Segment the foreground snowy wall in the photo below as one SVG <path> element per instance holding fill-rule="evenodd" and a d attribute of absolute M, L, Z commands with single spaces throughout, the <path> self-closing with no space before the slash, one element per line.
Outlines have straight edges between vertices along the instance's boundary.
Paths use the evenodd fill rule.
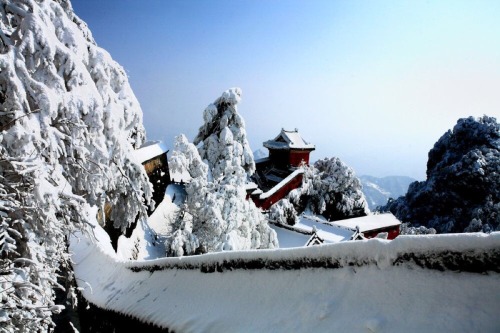
<path fill-rule="evenodd" d="M 178 332 L 226 332 L 230 331 L 305 332 L 319 331 L 360 332 L 492 332 L 500 327 L 497 311 L 500 306 L 500 233 L 401 237 L 393 241 L 373 240 L 343 243 L 306 248 L 218 253 L 192 257 L 170 258 L 144 262 L 120 262 L 113 253 L 104 234 L 96 229 L 97 243 L 81 238 L 73 238 L 71 249 L 74 254 L 75 273 L 83 294 L 88 301 L 102 308 L 119 312 Z"/>

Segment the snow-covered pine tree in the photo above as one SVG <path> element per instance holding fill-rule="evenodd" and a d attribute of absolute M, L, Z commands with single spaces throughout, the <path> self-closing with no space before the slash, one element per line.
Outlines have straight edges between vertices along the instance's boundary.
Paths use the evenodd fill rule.
<path fill-rule="evenodd" d="M 151 198 L 151 188 L 143 168 L 132 158 L 132 150 L 142 144 L 145 134 L 142 122 L 142 111 L 130 87 L 123 69 L 102 49 L 97 47 L 85 23 L 75 16 L 68 0 L 3 0 L 0 9 L 0 272 L 0 288 L 2 292 L 2 305 L 0 309 L 0 330 L 7 332 L 46 332 L 52 327 L 51 313 L 60 311 L 61 307 L 54 304 L 54 288 L 65 288 L 56 281 L 61 268 L 71 276 L 66 243 L 67 237 L 74 229 L 85 226 L 90 214 L 96 214 L 91 206 L 102 207 L 106 201 L 114 207 L 112 217 L 116 227 L 125 228 L 140 214 L 146 213 L 142 197 Z"/>
<path fill-rule="evenodd" d="M 289 200 L 296 206 L 299 212 L 309 208 L 313 213 L 321 214 L 331 220 L 338 220 L 355 217 L 364 216 L 369 213 L 368 206 L 362 190 L 361 184 L 359 180 L 355 175 L 354 171 L 337 157 L 329 158 L 325 158 L 316 162 L 313 166 L 304 166 L 305 172 L 302 187 L 293 191 L 289 195 Z"/>
<path fill-rule="evenodd" d="M 227 250 L 237 250 L 267 248 L 273 248 L 278 246 L 276 234 L 268 225 L 263 215 L 251 200 L 246 200 L 245 186 L 248 176 L 255 168 L 252 154 L 246 136 L 243 118 L 237 113 L 237 104 L 240 100 L 242 90 L 234 88 L 226 91 L 212 104 L 205 109 L 203 125 L 200 129 L 194 143 L 198 145 L 198 154 L 193 144 L 189 144 L 183 136 L 177 139 L 176 147 L 169 164 L 179 172 L 188 171 L 192 179 L 186 186 L 187 198 L 183 212 L 184 220 L 177 223 L 178 229 L 167 243 L 167 251 L 174 255 L 200 253 Z"/>
<path fill-rule="evenodd" d="M 255 165 L 252 152 L 246 137 L 245 121 L 237 111 L 237 104 L 240 102 L 242 93 L 240 88 L 233 88 L 226 91 L 215 101 L 206 108 L 203 115 L 204 123 L 200 128 L 198 134 L 194 140 L 194 144 L 199 146 L 200 155 L 203 160 L 207 160 L 211 174 L 216 180 L 225 176 L 227 177 L 230 172 L 241 171 L 241 167 L 249 175 L 253 174 L 255 170 Z M 243 184 L 248 180 L 246 175 L 241 174 L 233 178 Z"/>
<path fill-rule="evenodd" d="M 169 167 L 172 173 L 185 174 L 190 180 L 185 186 L 187 194 L 187 202 L 183 204 L 177 217 L 170 227 L 172 233 L 166 238 L 165 247 L 167 256 L 181 256 L 194 254 L 201 250 L 198 238 L 193 231 L 193 218 L 192 214 L 196 214 L 202 203 L 197 201 L 207 195 L 208 187 L 208 167 L 206 163 L 202 161 L 197 149 L 193 144 L 189 142 L 185 135 L 181 134 L 175 140 L 174 149 L 169 159 Z"/>
<path fill-rule="evenodd" d="M 288 225 L 294 225 L 300 221 L 298 214 L 294 206 L 287 198 L 283 198 L 276 203 L 271 206 L 269 210 L 269 219 L 274 222 L 279 224 Z"/>
<path fill-rule="evenodd" d="M 402 223 L 400 227 L 400 234 L 403 235 L 419 235 L 436 234 L 436 230 L 433 228 L 427 228 L 423 226 L 417 227 L 412 227 L 410 223 Z"/>
<path fill-rule="evenodd" d="M 471 117 L 459 119 L 453 129 L 444 133 L 429 152 L 429 159 L 427 165 L 427 181 L 411 183 L 406 195 L 390 202 L 380 210 L 389 210 L 403 222 L 409 222 L 416 227 L 423 226 L 435 229 L 438 233 L 491 231 L 500 230 L 500 125 L 494 117 L 484 116 L 477 118 Z"/>

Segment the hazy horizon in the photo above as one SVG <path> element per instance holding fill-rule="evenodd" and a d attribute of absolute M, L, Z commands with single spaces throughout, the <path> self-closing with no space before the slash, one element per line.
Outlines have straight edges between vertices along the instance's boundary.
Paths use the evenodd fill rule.
<path fill-rule="evenodd" d="M 453 127 L 459 118 L 486 115 L 500 117 L 500 1 L 486 1 L 209 1 L 120 1 L 74 0 L 72 4 L 77 15 L 87 23 L 98 45 L 107 50 L 126 70 L 133 90 L 142 106 L 148 139 L 161 139 L 171 148 L 175 136 L 183 133 L 192 140 L 202 122 L 203 109 L 225 90 L 237 86 L 243 90 L 243 98 L 239 110 L 246 122 L 247 133 L 252 150 L 262 148 L 262 142 L 275 137 L 282 128 L 291 129 L 297 128 L 306 140 L 316 145 L 312 160 L 337 156 L 354 169 L 357 175 L 402 175 L 425 180 L 427 153 L 443 133 Z"/>

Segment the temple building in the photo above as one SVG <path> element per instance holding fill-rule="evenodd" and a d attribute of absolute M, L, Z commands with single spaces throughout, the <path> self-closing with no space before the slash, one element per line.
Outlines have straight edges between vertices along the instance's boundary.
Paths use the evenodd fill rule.
<path fill-rule="evenodd" d="M 264 142 L 263 146 L 269 150 L 269 156 L 260 160 L 256 160 L 256 171 L 253 177 L 255 183 L 247 185 L 247 190 L 250 196 L 257 206 L 265 210 L 288 194 L 292 190 L 301 186 L 302 182 L 303 172 L 301 165 L 308 165 L 311 151 L 315 150 L 315 146 L 309 143 L 302 138 L 297 129 L 290 131 L 283 129 L 275 139 Z"/>

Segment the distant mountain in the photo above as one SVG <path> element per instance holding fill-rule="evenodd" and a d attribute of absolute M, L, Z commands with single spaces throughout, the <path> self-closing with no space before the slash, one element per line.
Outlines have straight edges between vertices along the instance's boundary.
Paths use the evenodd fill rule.
<path fill-rule="evenodd" d="M 256 160 L 268 157 L 269 154 L 267 149 L 259 148 L 253 152 L 254 158 L 254 160 Z"/>
<path fill-rule="evenodd" d="M 389 176 L 381 178 L 365 175 L 359 177 L 360 180 L 363 186 L 362 190 L 365 195 L 370 210 L 374 210 L 377 206 L 381 206 L 386 204 L 389 198 L 398 198 L 398 197 L 406 194 L 410 183 L 411 183 L 417 180 L 406 176 Z"/>

